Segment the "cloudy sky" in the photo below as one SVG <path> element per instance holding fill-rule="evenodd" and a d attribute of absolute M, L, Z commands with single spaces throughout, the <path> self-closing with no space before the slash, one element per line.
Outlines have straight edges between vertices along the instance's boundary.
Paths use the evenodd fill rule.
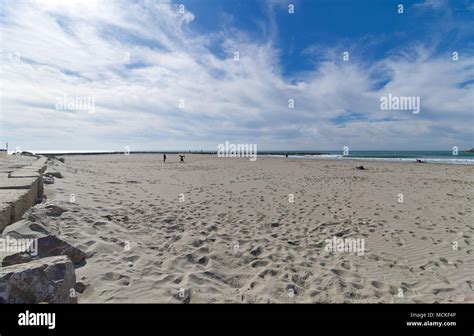
<path fill-rule="evenodd" d="M 373 0 L 264 0 L 94 1 L 52 0 L 32 1 L 0 0 L 1 53 L 0 142 L 26 150 L 121 150 L 127 145 L 132 150 L 216 149 L 218 143 L 256 143 L 259 149 L 341 149 L 345 145 L 354 150 L 450 150 L 454 145 L 462 149 L 474 144 L 474 2 L 467 0 L 385 1 Z M 400 97 L 420 97 L 421 107 L 418 115 L 406 110 L 381 110 L 380 98 L 389 95 Z M 399 13 L 398 3 L 403 3 L 403 13 Z M 289 4 L 294 4 L 294 13 L 289 13 Z"/>

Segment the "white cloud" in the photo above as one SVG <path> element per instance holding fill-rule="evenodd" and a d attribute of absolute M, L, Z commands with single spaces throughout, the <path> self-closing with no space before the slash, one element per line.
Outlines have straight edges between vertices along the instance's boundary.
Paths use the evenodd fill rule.
<path fill-rule="evenodd" d="M 256 142 L 260 148 L 315 148 L 338 149 L 345 145 L 361 149 L 394 148 L 449 148 L 456 143 L 461 149 L 472 136 L 472 119 L 473 85 L 458 86 L 474 77 L 474 57 L 465 54 L 459 62 L 453 62 L 450 57 L 435 57 L 422 47 L 415 54 L 393 56 L 371 65 L 341 62 L 339 57 L 318 64 L 314 70 L 305 74 L 296 85 L 282 75 L 279 63 L 279 52 L 272 43 L 253 43 L 243 32 L 223 37 L 222 47 L 229 57 L 221 59 L 208 50 L 213 36 L 194 33 L 189 24 L 195 19 L 192 13 L 181 14 L 176 6 L 167 1 L 145 1 L 129 4 L 116 1 L 89 2 L 86 7 L 80 2 L 51 1 L 30 3 L 22 2 L 4 4 L 6 15 L 1 21 L 2 49 L 1 130 L 4 138 L 14 145 L 29 149 L 120 149 L 128 145 L 134 150 L 141 149 L 215 148 L 216 144 L 226 141 Z M 418 116 L 405 111 L 380 111 L 379 98 L 388 93 L 421 97 L 422 110 Z M 95 100 L 95 112 L 55 110 L 55 102 L 62 96 L 92 96 Z M 350 112 L 366 114 L 366 118 L 343 125 L 334 124 L 334 118 Z M 383 89 L 373 87 L 383 73 L 390 81 Z M 295 109 L 288 109 L 289 98 L 295 99 Z M 240 59 L 237 63 L 233 58 L 235 49 L 239 51 Z M 185 104 L 183 110 L 178 106 L 182 98 Z"/>
<path fill-rule="evenodd" d="M 422 2 L 418 3 L 414 5 L 414 7 L 423 8 L 440 9 L 446 7 L 447 4 L 445 0 L 425 0 Z"/>

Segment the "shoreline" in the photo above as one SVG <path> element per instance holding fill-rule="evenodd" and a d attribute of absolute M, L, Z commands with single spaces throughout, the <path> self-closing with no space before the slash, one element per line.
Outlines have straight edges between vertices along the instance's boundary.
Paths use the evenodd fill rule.
<path fill-rule="evenodd" d="M 443 157 L 374 157 L 346 156 L 339 154 L 330 154 L 322 152 L 307 152 L 289 153 L 287 158 L 283 152 L 272 153 L 272 152 L 265 152 L 257 153 L 256 157 L 266 158 L 291 159 L 314 160 L 349 160 L 365 162 L 414 163 L 426 163 L 431 165 L 436 164 L 453 165 L 474 166 L 474 156 L 468 155 L 465 156 Z M 37 153 L 33 152 L 34 155 L 50 158 L 68 156 L 90 156 L 113 155 L 161 155 L 165 154 L 170 155 L 174 154 L 193 155 L 206 155 L 219 157 L 216 151 L 201 151 L 197 152 L 189 151 L 132 151 L 126 154 L 122 151 L 112 151 L 108 152 L 84 152 L 52 153 Z M 238 155 L 233 157 L 229 156 L 224 158 L 238 158 L 243 159 L 249 157 L 244 155 Z M 423 162 L 416 162 L 420 160 Z"/>

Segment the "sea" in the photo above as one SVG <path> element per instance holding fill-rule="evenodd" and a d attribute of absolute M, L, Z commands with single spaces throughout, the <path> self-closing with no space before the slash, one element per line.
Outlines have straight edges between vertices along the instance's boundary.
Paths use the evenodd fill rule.
<path fill-rule="evenodd" d="M 351 151 L 346 155 L 340 150 L 335 150 L 333 151 L 273 151 L 268 151 L 263 155 L 268 156 L 272 156 L 285 157 L 287 153 L 289 157 L 311 159 L 328 159 L 355 160 L 359 159 L 381 161 L 404 162 L 415 162 L 418 160 L 428 163 L 460 164 L 465 165 L 474 165 L 474 153 L 469 153 L 459 150 L 456 155 L 451 151 Z M 259 153 L 257 154 L 260 156 L 263 154 Z"/>
<path fill-rule="evenodd" d="M 403 162 L 415 162 L 419 160 L 426 163 L 438 163 L 468 165 L 474 165 L 474 153 L 469 153 L 459 149 L 457 153 L 450 151 L 349 151 L 346 155 L 340 150 L 258 150 L 257 157 L 286 157 L 287 153 L 289 158 L 297 158 L 323 160 L 335 159 L 338 160 L 355 160 L 359 159 L 380 161 Z M 123 151 L 31 151 L 36 154 L 72 155 L 77 154 L 87 154 L 91 155 L 98 154 L 114 154 L 123 153 Z M 216 151 L 197 150 L 159 151 L 130 151 L 130 154 L 161 154 L 166 153 L 215 154 Z M 9 151 L 9 154 L 14 153 Z"/>

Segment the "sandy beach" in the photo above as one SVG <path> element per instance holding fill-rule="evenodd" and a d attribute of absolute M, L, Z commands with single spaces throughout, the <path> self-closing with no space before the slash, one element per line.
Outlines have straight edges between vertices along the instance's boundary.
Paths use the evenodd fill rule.
<path fill-rule="evenodd" d="M 76 276 L 82 287 L 77 302 L 177 302 L 205 303 L 210 302 L 257 302 L 334 303 L 381 302 L 385 303 L 442 302 L 474 302 L 473 282 L 474 270 L 472 239 L 473 231 L 474 167 L 469 166 L 342 160 L 313 160 L 260 157 L 253 163 L 247 158 L 220 158 L 209 155 L 186 155 L 186 163 L 179 163 L 175 155 L 169 155 L 167 163 L 163 164 L 161 155 L 132 155 L 65 156 L 65 163 L 51 159 L 48 170 L 62 173 L 55 183 L 45 186 L 46 200 L 27 211 L 23 220 L 10 226 L 8 231 L 20 231 L 33 222 L 47 233 L 55 235 L 86 253 L 86 263 L 76 267 Z M 328 250 L 328 240 L 336 242 L 340 239 L 357 241 L 359 250 Z M 355 170 L 361 163 L 367 170 Z"/>

